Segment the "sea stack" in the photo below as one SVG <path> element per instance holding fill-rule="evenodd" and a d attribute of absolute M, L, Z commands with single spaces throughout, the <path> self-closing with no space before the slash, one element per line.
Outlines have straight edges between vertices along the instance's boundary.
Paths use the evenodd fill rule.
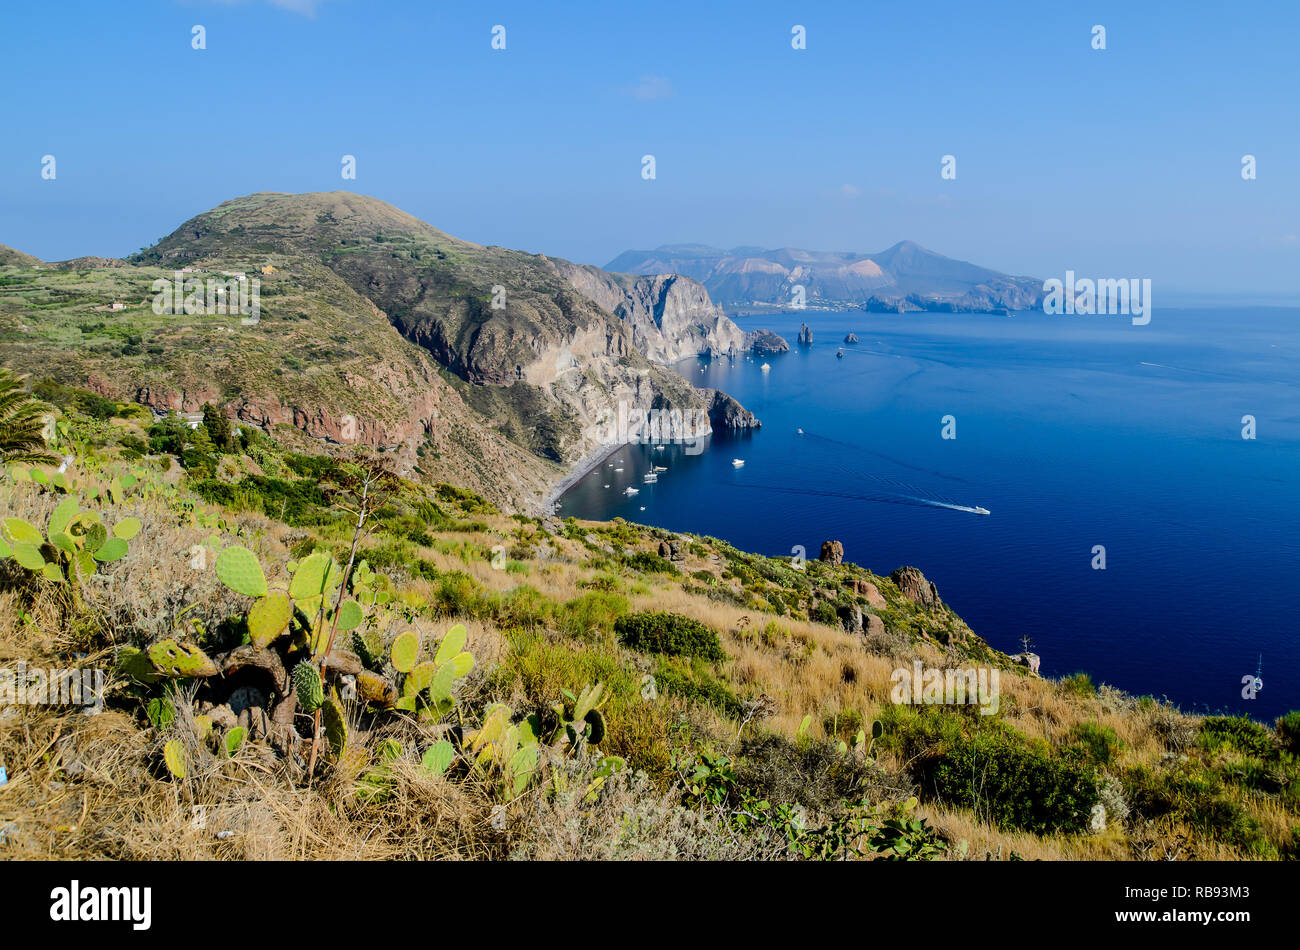
<path fill-rule="evenodd" d="M 797 339 L 798 343 L 803 344 L 811 344 L 813 341 L 813 335 L 811 329 L 805 324 L 801 324 Z"/>
<path fill-rule="evenodd" d="M 844 344 L 857 344 L 859 341 L 855 334 L 851 332 L 849 332 L 844 339 Z"/>

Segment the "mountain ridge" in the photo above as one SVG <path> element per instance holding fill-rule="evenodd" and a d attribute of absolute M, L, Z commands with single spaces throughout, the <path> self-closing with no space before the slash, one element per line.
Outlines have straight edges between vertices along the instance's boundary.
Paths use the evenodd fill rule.
<path fill-rule="evenodd" d="M 880 252 L 871 254 L 840 251 L 815 251 L 790 247 L 767 249 L 750 246 L 723 249 L 701 244 L 668 244 L 650 251 L 627 250 L 606 264 L 605 270 L 640 275 L 674 273 L 699 281 L 719 305 L 731 308 L 788 308 L 798 300 L 798 288 L 803 288 L 803 304 L 812 308 L 906 311 L 937 310 L 950 312 L 1003 309 L 1027 309 L 1040 305 L 1043 295 L 1040 280 L 1009 275 L 942 255 L 905 239 Z"/>

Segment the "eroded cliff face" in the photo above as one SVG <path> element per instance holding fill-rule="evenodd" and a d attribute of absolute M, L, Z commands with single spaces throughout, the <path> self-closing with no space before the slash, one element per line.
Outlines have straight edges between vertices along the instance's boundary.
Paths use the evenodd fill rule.
<path fill-rule="evenodd" d="M 704 287 L 692 279 L 675 275 L 657 275 L 638 277 L 610 273 L 591 266 L 573 264 L 567 261 L 551 260 L 553 268 L 579 292 L 628 326 L 637 349 L 652 361 L 667 363 L 698 355 L 718 356 L 739 354 L 748 348 L 746 334 L 713 303 Z"/>

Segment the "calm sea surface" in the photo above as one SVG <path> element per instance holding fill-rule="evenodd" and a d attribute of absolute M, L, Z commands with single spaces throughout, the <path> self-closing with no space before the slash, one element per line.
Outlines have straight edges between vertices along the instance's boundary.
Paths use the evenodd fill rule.
<path fill-rule="evenodd" d="M 1133 327 L 1126 316 L 790 314 L 740 320 L 744 329 L 771 328 L 793 343 L 801 321 L 814 329 L 814 344 L 763 360 L 688 361 L 675 367 L 693 383 L 730 392 L 764 422 L 756 434 L 712 436 L 703 454 L 687 455 L 682 446 L 629 445 L 618 454 L 623 473 L 603 464 L 563 497 L 561 515 L 629 520 L 724 538 L 741 548 L 782 556 L 801 545 L 814 559 L 823 540 L 841 539 L 848 559 L 884 574 L 905 563 L 919 566 L 949 604 L 995 647 L 1014 653 L 1028 634 L 1048 676 L 1081 671 L 1134 693 L 1166 696 L 1187 709 L 1245 712 L 1263 721 L 1300 706 L 1300 658 L 1296 649 L 1300 548 L 1300 309 L 1156 310 L 1149 326 Z M 1264 688 L 1253 701 L 1241 698 L 1241 678 L 1261 665 Z M 641 481 L 652 464 L 668 466 L 654 486 Z M 1241 438 L 1245 415 L 1256 419 L 1257 439 Z M 946 415 L 955 417 L 956 439 L 941 438 Z M 1093 569 L 1096 545 L 1105 547 L 1105 570 Z M 988 508 L 985 517 L 939 505 Z M 851 330 L 861 342 L 842 344 Z"/>

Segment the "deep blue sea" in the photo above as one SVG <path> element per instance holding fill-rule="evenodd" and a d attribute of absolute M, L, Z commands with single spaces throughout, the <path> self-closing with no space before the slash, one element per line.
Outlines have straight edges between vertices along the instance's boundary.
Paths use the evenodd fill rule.
<path fill-rule="evenodd" d="M 740 319 L 744 329 L 771 328 L 792 342 L 792 352 L 763 359 L 690 360 L 675 367 L 696 385 L 724 389 L 757 414 L 764 426 L 753 434 L 711 436 L 703 454 L 688 455 L 681 446 L 628 445 L 617 454 L 623 473 L 603 464 L 563 496 L 560 514 L 629 520 L 724 538 L 743 549 L 784 556 L 800 545 L 815 559 L 822 540 L 841 539 L 847 559 L 884 574 L 903 564 L 917 565 L 974 630 L 999 649 L 1015 653 L 1027 634 L 1051 677 L 1080 671 L 1133 693 L 1166 696 L 1186 709 L 1243 712 L 1264 722 L 1300 705 L 1300 658 L 1296 650 L 1300 557 L 1300 309 L 1156 309 L 1148 326 L 1132 326 L 1128 317 L 1097 316 L 802 313 Z M 1263 691 L 1243 700 L 1241 679 L 1262 666 Z M 815 332 L 812 346 L 793 345 L 801 321 Z M 668 467 L 654 486 L 641 481 L 655 463 Z M 1244 415 L 1255 417 L 1257 438 L 1242 439 Z M 939 506 L 934 503 L 990 509 L 988 517 Z M 956 439 L 941 438 L 946 415 L 955 417 Z M 1105 570 L 1093 569 L 1095 545 L 1105 547 Z M 841 343 L 851 330 L 861 343 Z"/>

